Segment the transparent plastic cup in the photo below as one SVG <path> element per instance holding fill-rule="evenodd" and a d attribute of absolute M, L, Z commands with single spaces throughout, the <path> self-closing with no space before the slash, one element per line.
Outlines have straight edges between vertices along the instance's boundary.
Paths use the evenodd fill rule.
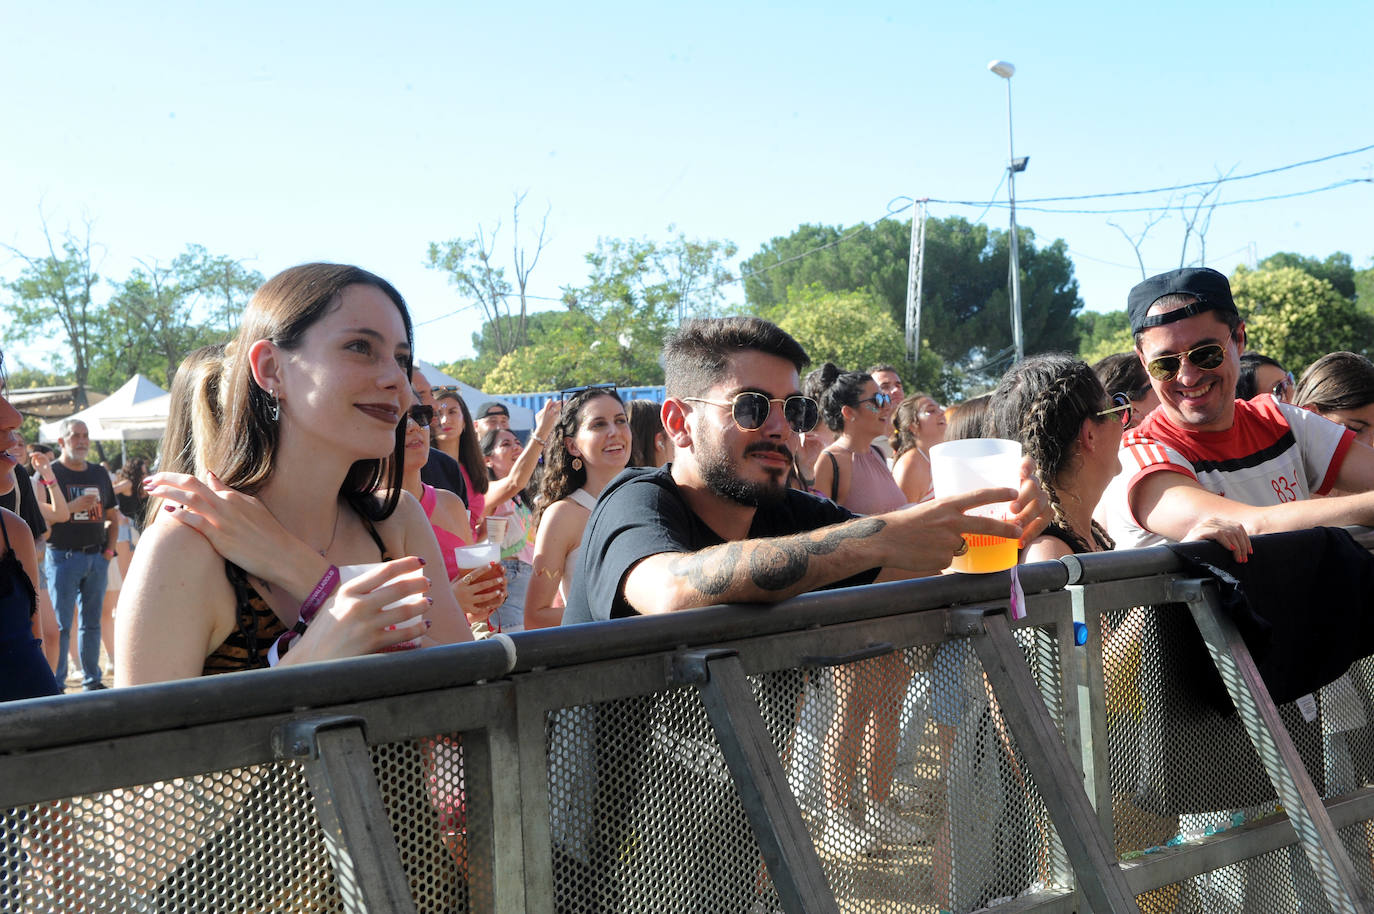
<path fill-rule="evenodd" d="M 1003 439 L 981 438 L 959 440 L 933 445 L 929 453 L 935 497 L 942 498 L 990 487 L 1019 488 L 1021 449 L 1019 442 Z M 950 566 L 952 570 L 973 573 L 984 573 L 1005 570 L 1017 564 L 1017 540 L 984 535 L 965 534 L 970 549 L 963 555 L 955 557 Z M 977 507 L 965 513 L 971 516 L 982 516 L 1011 521 L 1010 501 Z"/>
<path fill-rule="evenodd" d="M 500 543 L 490 541 L 455 548 L 454 553 L 459 569 L 460 576 L 491 563 L 500 561 Z"/>

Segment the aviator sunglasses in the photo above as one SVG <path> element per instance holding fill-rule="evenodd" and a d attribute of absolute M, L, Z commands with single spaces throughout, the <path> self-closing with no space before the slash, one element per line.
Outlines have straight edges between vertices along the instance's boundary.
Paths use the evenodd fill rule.
<path fill-rule="evenodd" d="M 683 397 L 685 401 L 700 402 L 721 407 L 730 407 L 733 420 L 742 431 L 753 431 L 762 427 L 769 417 L 773 403 L 783 403 L 783 416 L 792 430 L 801 434 L 811 431 L 816 425 L 819 418 L 819 406 L 813 398 L 798 395 L 785 398 L 771 398 L 760 392 L 746 391 L 738 394 L 728 401 L 720 401 L 694 397 Z"/>
<path fill-rule="evenodd" d="M 406 414 L 409 420 L 414 422 L 421 428 L 428 428 L 433 421 L 434 413 L 434 408 L 427 405 L 416 405 L 409 408 Z"/>
<path fill-rule="evenodd" d="M 1115 393 L 1111 395 L 1111 400 L 1114 405 L 1097 413 L 1098 417 L 1120 412 L 1120 425 L 1124 429 L 1129 427 L 1133 417 L 1134 410 L 1127 395 L 1123 393 Z"/>
<path fill-rule="evenodd" d="M 1213 343 L 1204 345 L 1176 354 L 1161 356 L 1151 360 L 1146 365 L 1148 373 L 1156 379 L 1165 382 L 1171 381 L 1178 375 L 1184 357 L 1196 368 L 1206 371 L 1211 371 L 1220 367 L 1225 358 L 1225 350 L 1222 344 Z"/>

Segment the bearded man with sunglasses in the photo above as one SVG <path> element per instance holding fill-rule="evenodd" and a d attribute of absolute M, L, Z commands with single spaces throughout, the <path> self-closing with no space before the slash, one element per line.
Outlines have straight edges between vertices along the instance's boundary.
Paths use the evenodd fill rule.
<path fill-rule="evenodd" d="M 858 517 L 831 502 L 787 487 L 792 452 L 820 417 L 817 403 L 799 392 L 799 372 L 810 361 L 801 346 L 777 326 L 752 316 L 688 321 L 665 343 L 666 397 L 662 410 L 663 426 L 675 445 L 675 460 L 664 469 L 627 469 L 603 492 L 589 520 L 564 624 L 679 610 L 723 603 L 771 603 L 811 590 L 937 573 L 966 548 L 962 534 L 983 533 L 1028 541 L 1047 525 L 1048 502 L 1027 461 L 1020 490 L 988 489 L 869 517 Z M 964 515 L 970 508 L 1012 499 L 1013 520 L 1008 522 Z"/>
<path fill-rule="evenodd" d="M 1237 401 L 1236 388 L 1246 337 L 1226 276 L 1207 268 L 1183 268 L 1149 278 L 1130 290 L 1128 311 L 1138 357 L 1145 366 L 1161 405 L 1123 439 L 1121 455 L 1125 484 L 1108 490 L 1108 531 L 1120 548 L 1189 539 L 1201 524 L 1226 524 L 1252 535 L 1313 527 L 1374 523 L 1374 455 L 1374 449 L 1352 448 L 1353 433 L 1312 413 L 1268 397 Z M 1361 495 L 1315 499 L 1335 487 Z"/>

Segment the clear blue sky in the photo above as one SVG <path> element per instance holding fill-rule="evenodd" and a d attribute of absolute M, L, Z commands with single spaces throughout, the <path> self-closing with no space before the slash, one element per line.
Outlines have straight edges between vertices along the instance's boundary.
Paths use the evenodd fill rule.
<path fill-rule="evenodd" d="M 4 4 L 0 107 L 0 240 L 30 252 L 40 248 L 40 210 L 56 231 L 92 220 L 106 277 L 122 279 L 137 257 L 169 261 L 190 242 L 246 260 L 265 275 L 314 258 L 358 263 L 393 280 L 412 305 L 421 358 L 443 362 L 468 352 L 475 313 L 433 320 L 463 305 L 440 275 L 422 267 L 427 245 L 505 219 L 500 247 L 508 246 L 511 195 L 529 191 L 524 215 L 531 226 L 550 205 L 549 242 L 530 289 L 551 297 L 585 277 L 583 257 L 600 237 L 664 236 L 670 222 L 691 236 L 732 239 L 744 258 L 805 221 L 847 225 L 880 217 L 897 195 L 988 200 L 1006 165 L 1006 84 L 985 69 L 991 58 L 1012 60 L 1016 151 L 1032 160 L 1017 184 L 1018 198 L 1106 192 L 1207 180 L 1223 170 L 1256 171 L 1374 143 L 1369 45 L 1374 9 L 1370 4 L 1161 3 L 1119 11 L 1101 3 L 591 4 L 342 3 L 281 5 L 250 0 L 213 10 L 198 4 Z M 1299 199 L 1217 209 L 1207 237 L 1208 264 L 1221 269 L 1284 249 L 1322 257 L 1344 249 L 1363 267 L 1374 259 L 1374 184 L 1362 183 Z M 1021 210 L 1018 219 L 1043 241 L 1066 238 L 1088 308 L 1118 309 L 1139 273 L 1131 248 L 1107 219 L 1138 232 L 1145 215 L 1052 215 Z M 1311 189 L 1345 178 L 1374 178 L 1374 152 L 1225 187 L 1222 201 Z M 1144 254 L 1151 273 L 1177 266 L 1183 229 L 1176 215 L 1152 229 Z M 977 217 L 979 209 L 933 204 L 931 215 Z M 0 276 L 14 278 L 20 265 L 0 254 Z M 10 347 L 22 359 L 41 362 L 41 349 Z M 983 219 L 1004 227 L 1006 210 L 994 208 Z"/>

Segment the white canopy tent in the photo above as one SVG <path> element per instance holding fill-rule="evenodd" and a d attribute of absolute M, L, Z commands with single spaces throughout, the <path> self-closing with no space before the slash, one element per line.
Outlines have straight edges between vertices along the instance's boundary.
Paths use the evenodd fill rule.
<path fill-rule="evenodd" d="M 117 390 L 98 403 L 69 417 L 84 422 L 92 440 L 153 440 L 161 438 L 166 425 L 170 403 L 169 393 L 141 374 L 136 374 Z M 57 441 L 61 433 L 61 419 L 39 425 L 39 440 L 47 442 Z"/>
<path fill-rule="evenodd" d="M 511 428 L 522 431 L 534 428 L 535 411 L 495 395 L 491 395 L 451 377 L 431 364 L 417 358 L 414 362 L 415 367 L 421 371 L 432 386 L 443 386 L 456 387 L 470 411 L 475 413 L 478 408 L 484 404 L 493 401 L 502 403 L 509 411 L 511 419 Z"/>

